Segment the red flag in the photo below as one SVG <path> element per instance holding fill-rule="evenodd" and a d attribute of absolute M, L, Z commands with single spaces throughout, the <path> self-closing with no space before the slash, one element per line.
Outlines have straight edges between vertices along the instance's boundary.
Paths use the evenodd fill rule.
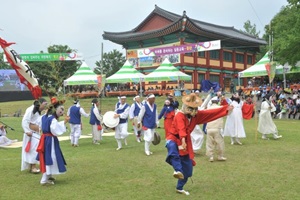
<path fill-rule="evenodd" d="M 1 38 L 0 39 L 0 45 L 3 49 L 5 54 L 8 61 L 12 67 L 16 72 L 19 78 L 21 83 L 25 84 L 31 92 L 34 98 L 37 99 L 42 96 L 42 91 L 38 84 L 38 82 L 34 74 L 28 64 L 24 61 L 21 58 L 17 53 L 17 52 L 10 48 L 8 47 L 11 45 L 16 43 L 9 43 Z"/>

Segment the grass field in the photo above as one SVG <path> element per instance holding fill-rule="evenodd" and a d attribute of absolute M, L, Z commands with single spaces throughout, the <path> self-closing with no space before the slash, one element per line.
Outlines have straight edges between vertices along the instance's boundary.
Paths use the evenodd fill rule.
<path fill-rule="evenodd" d="M 210 163 L 205 155 L 205 142 L 202 148 L 201 154 L 196 156 L 197 164 L 194 168 L 193 179 L 189 180 L 185 187 L 192 195 L 186 196 L 175 193 L 176 179 L 172 178 L 173 169 L 165 161 L 167 151 L 163 140 L 158 146 L 151 146 L 154 155 L 148 156 L 144 155 L 144 144 L 135 142 L 135 136 L 129 135 L 128 140 L 129 144 L 119 151 L 115 150 L 117 146 L 114 137 L 104 135 L 104 140 L 101 145 L 93 145 L 91 139 L 80 139 L 80 148 L 71 147 L 69 141 L 61 141 L 60 144 L 67 163 L 67 173 L 56 177 L 55 186 L 41 186 L 39 182 L 42 174 L 34 175 L 26 171 L 20 171 L 21 159 L 21 148 L 11 149 L 0 148 L 0 189 L 0 199 L 98 199 L 113 200 L 121 199 L 125 200 L 138 199 L 150 200 L 157 199 L 169 200 L 180 199 L 252 199 L 256 200 L 275 199 L 299 199 L 300 195 L 300 155 L 300 125 L 299 120 L 275 119 L 279 132 L 284 137 L 279 140 L 262 140 L 260 134 L 256 132 L 257 122 L 254 118 L 244 122 L 247 138 L 242 140 L 243 145 L 230 145 L 230 138 L 225 138 L 225 150 L 227 161 Z M 20 108 L 23 115 L 26 108 L 31 105 L 32 101 L 10 102 L 0 103 L 2 115 L 7 113 L 10 117 L 2 117 L 0 120 L 14 128 L 15 132 L 8 129 L 8 138 L 22 140 L 23 134 L 21 126 L 22 117 L 11 117 L 13 113 Z M 117 100 L 116 98 L 103 98 L 101 102 L 102 113 L 112 110 Z M 91 134 L 91 128 L 88 123 L 88 118 L 83 118 L 83 135 Z M 85 99 L 80 101 L 86 112 L 89 112 L 91 99 Z M 163 104 L 164 97 L 158 97 L 156 100 L 159 112 Z M 163 121 L 160 121 L 162 128 L 157 130 L 163 137 Z M 66 109 L 72 104 L 71 99 L 66 102 Z M 129 124 L 128 132 L 132 132 L 132 128 Z M 132 102 L 132 98 L 127 98 L 128 103 Z"/>

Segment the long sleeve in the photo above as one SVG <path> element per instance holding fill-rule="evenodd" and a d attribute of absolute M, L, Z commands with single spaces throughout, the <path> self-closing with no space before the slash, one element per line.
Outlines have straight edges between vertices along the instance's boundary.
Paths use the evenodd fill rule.
<path fill-rule="evenodd" d="M 164 106 L 161 111 L 159 115 L 158 116 L 159 121 L 164 115 L 164 113 L 165 113 L 167 108 L 165 107 L 167 106 Z"/>
<path fill-rule="evenodd" d="M 129 115 L 130 106 L 128 106 L 123 113 L 120 114 L 120 118 L 125 119 L 127 119 Z"/>
<path fill-rule="evenodd" d="M 93 112 L 98 120 L 102 123 L 102 120 L 101 122 L 102 118 L 102 116 L 101 118 L 98 108 L 95 106 L 94 105 Z"/>
<path fill-rule="evenodd" d="M 222 117 L 226 116 L 228 113 L 228 109 L 227 111 L 228 106 L 221 106 L 220 108 L 216 108 L 207 110 L 198 110 L 198 113 L 196 115 L 196 124 L 202 124 L 207 123 L 214 120 L 219 118 Z"/>
<path fill-rule="evenodd" d="M 81 106 L 80 110 L 80 114 L 84 116 L 85 117 L 89 117 L 90 114 L 87 114 Z"/>
<path fill-rule="evenodd" d="M 66 133 L 66 127 L 64 121 L 60 121 L 59 123 L 56 119 L 53 119 L 50 126 L 51 133 L 56 136 L 62 135 L 65 131 Z"/>
<path fill-rule="evenodd" d="M 26 109 L 25 113 L 22 120 L 22 127 L 25 133 L 33 131 L 29 128 L 29 125 L 31 121 L 33 115 L 32 110 L 33 112 L 33 106 L 30 106 L 30 107 Z"/>
<path fill-rule="evenodd" d="M 135 118 L 134 117 L 135 103 L 133 103 L 130 108 L 129 113 L 129 118 L 131 119 Z"/>
<path fill-rule="evenodd" d="M 145 106 L 142 106 L 138 116 L 138 124 L 140 124 L 144 116 L 145 112 Z"/>

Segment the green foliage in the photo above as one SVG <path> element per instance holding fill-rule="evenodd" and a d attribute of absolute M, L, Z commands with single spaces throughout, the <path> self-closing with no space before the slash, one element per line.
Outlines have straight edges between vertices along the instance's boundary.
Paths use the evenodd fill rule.
<path fill-rule="evenodd" d="M 126 60 L 122 53 L 115 49 L 114 50 L 108 53 L 104 53 L 103 56 L 103 63 L 102 67 L 103 67 L 101 70 L 101 61 L 97 61 L 96 64 L 95 73 L 100 74 L 101 74 L 102 70 L 104 75 L 105 73 L 107 78 L 116 72 L 122 67 Z"/>
<path fill-rule="evenodd" d="M 63 81 L 72 75 L 73 75 L 80 65 L 81 64 L 76 61 L 51 61 L 47 62 L 28 62 L 28 63 L 35 74 L 36 77 L 38 78 L 39 84 L 43 90 L 44 91 L 50 96 L 57 95 L 58 91 L 60 91 L 63 86 Z M 48 53 L 67 53 L 76 52 L 76 50 L 72 50 L 71 48 L 66 45 L 53 45 L 48 47 Z"/>
<path fill-rule="evenodd" d="M 244 24 L 244 26 L 243 26 L 245 30 L 243 31 L 242 29 L 241 31 L 254 36 L 257 37 L 259 37 L 260 31 L 257 32 L 256 25 L 257 24 L 253 24 L 253 26 L 250 21 L 251 20 L 247 20 Z"/>
<path fill-rule="evenodd" d="M 4 52 L 0 53 L 0 69 L 12 69 L 10 65 L 4 62 L 3 57 Z"/>
<path fill-rule="evenodd" d="M 288 1 L 291 3 L 285 7 L 272 19 L 271 26 L 266 27 L 268 28 L 267 33 L 269 34 L 273 34 L 273 43 L 274 59 L 282 64 L 288 63 L 293 66 L 300 60 L 300 53 L 299 49 L 300 43 L 300 12 L 299 1 Z"/>

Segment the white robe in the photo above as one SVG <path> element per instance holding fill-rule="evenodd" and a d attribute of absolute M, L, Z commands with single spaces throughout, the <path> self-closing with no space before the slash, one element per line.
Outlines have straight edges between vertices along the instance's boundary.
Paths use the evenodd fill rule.
<path fill-rule="evenodd" d="M 201 128 L 200 125 L 196 125 L 194 129 L 191 134 L 191 138 L 192 142 L 193 151 L 196 152 L 200 150 L 202 146 L 204 139 L 204 133 Z"/>
<path fill-rule="evenodd" d="M 0 147 L 8 146 L 17 141 L 18 140 L 12 140 L 6 137 L 7 134 L 5 129 L 3 128 L 4 129 L 0 129 Z"/>
<path fill-rule="evenodd" d="M 30 168 L 30 164 L 36 164 L 40 163 L 36 160 L 37 154 L 36 150 L 39 143 L 40 135 L 39 133 L 34 131 L 29 128 L 29 124 L 31 123 L 35 125 L 41 116 L 37 111 L 34 115 L 32 112 L 34 107 L 33 105 L 26 109 L 26 110 L 22 120 L 22 127 L 24 131 L 22 149 L 21 171 L 26 170 Z M 27 145 L 30 140 L 31 140 L 31 144 L 29 152 L 25 152 L 25 149 Z M 30 137 L 25 134 L 27 132 L 32 132 L 32 137 Z"/>
<path fill-rule="evenodd" d="M 245 138 L 246 136 L 243 123 L 242 109 L 243 103 L 241 100 L 240 103 L 235 102 L 237 101 L 232 101 L 233 102 L 231 104 L 234 108 L 230 114 L 227 117 L 224 129 L 224 136 L 227 136 L 239 138 Z"/>
<path fill-rule="evenodd" d="M 277 110 L 276 109 L 272 102 L 271 104 L 271 108 L 270 110 L 270 106 L 267 101 L 263 101 L 261 105 L 260 113 L 259 116 L 258 129 L 257 129 L 260 133 L 265 134 L 272 134 L 276 133 L 277 135 L 278 131 L 277 128 L 273 121 L 271 114 L 271 111 Z"/>

